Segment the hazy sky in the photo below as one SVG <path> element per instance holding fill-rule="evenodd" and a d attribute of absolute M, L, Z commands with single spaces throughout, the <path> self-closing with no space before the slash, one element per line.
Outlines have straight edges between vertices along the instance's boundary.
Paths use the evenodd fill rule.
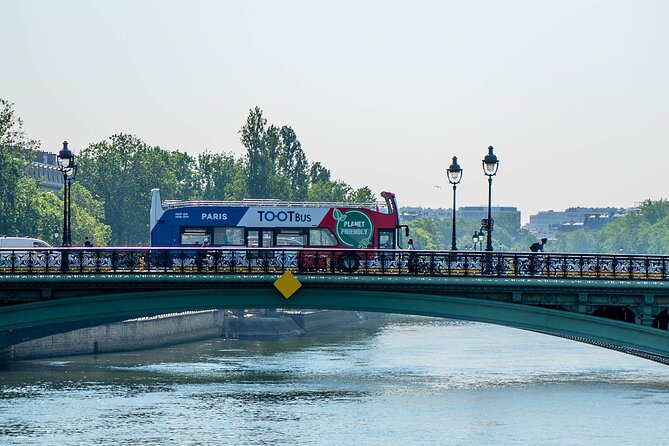
<path fill-rule="evenodd" d="M 456 154 L 465 173 L 458 191 L 458 206 L 487 204 L 487 184 L 480 162 L 491 144 L 501 162 L 493 187 L 493 205 L 519 206 L 525 220 L 539 209 L 563 209 L 573 205 L 630 206 L 642 199 L 668 197 L 669 134 L 669 2 L 663 1 L 351 1 L 60 1 L 0 0 L 0 96 L 13 102 L 29 136 L 41 140 L 44 150 L 58 151 L 64 139 L 77 151 L 119 132 L 133 133 L 149 144 L 196 154 L 204 150 L 243 154 L 238 133 L 251 107 L 260 106 L 269 122 L 294 128 L 310 161 L 321 161 L 335 176 L 357 187 L 369 184 L 373 191 L 389 190 L 397 193 L 400 205 L 451 207 L 452 193 L 444 172 Z"/>

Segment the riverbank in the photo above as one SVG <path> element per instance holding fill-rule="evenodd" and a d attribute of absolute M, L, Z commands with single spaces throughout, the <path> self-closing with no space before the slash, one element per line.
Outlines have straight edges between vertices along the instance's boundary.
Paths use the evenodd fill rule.
<path fill-rule="evenodd" d="M 307 333 L 335 328 L 354 327 L 362 322 L 383 318 L 384 314 L 347 311 L 321 311 L 273 312 L 270 317 L 257 314 L 236 314 L 222 310 L 205 311 L 171 314 L 125 321 L 117 323 L 85 328 L 20 343 L 0 351 L 0 357 L 10 360 L 23 360 L 75 355 L 109 353 L 150 349 L 211 338 L 220 337 L 240 338 L 298 336 Z"/>

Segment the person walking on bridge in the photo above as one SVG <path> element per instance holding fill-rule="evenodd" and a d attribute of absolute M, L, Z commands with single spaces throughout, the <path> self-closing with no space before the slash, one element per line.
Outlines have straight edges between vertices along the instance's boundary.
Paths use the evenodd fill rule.
<path fill-rule="evenodd" d="M 408 269 L 409 273 L 413 273 L 417 272 L 417 266 L 418 260 L 415 247 L 412 239 L 408 239 L 407 248 L 410 252 L 408 258 Z"/>
<path fill-rule="evenodd" d="M 539 256 L 533 253 L 544 252 L 544 247 L 547 242 L 547 238 L 542 238 L 539 242 L 535 242 L 530 246 L 530 250 L 533 254 L 530 255 L 530 273 L 533 274 L 539 269 Z"/>

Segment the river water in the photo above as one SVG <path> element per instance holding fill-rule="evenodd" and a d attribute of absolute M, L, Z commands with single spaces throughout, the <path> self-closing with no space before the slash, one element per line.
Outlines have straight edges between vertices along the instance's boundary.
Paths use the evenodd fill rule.
<path fill-rule="evenodd" d="M 627 355 L 548 336 L 484 324 L 411 317 L 351 331 L 274 340 L 251 341 L 216 339 L 143 352 L 17 362 L 0 369 L 0 445 L 462 445 L 622 445 L 669 445 L 669 367 Z"/>

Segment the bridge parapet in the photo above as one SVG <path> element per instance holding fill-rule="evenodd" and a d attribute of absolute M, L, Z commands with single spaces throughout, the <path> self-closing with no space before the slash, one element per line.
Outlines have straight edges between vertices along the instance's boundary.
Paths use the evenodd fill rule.
<path fill-rule="evenodd" d="M 113 248 L 41 248 L 13 250 L 0 250 L 0 275 L 27 274 L 112 274 L 116 273 L 219 274 L 276 274 L 285 272 L 342 275 L 387 275 L 509 277 L 572 279 L 641 280 L 669 280 L 669 257 L 644 255 L 551 253 L 447 251 L 368 250 L 311 248 L 199 248 Z"/>

